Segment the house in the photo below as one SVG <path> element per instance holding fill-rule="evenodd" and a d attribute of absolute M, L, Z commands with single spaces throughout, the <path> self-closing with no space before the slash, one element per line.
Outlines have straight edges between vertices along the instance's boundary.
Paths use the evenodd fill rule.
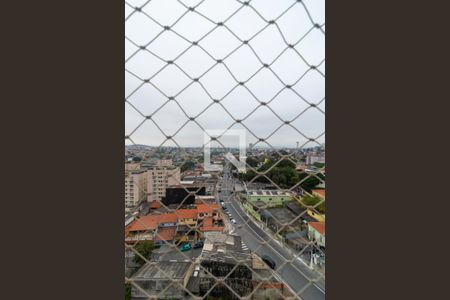
<path fill-rule="evenodd" d="M 323 214 L 321 214 L 313 210 L 309 209 L 307 209 L 307 214 L 315 220 L 317 220 L 319 222 L 325 222 L 325 215 Z"/>
<path fill-rule="evenodd" d="M 172 243 L 175 239 L 175 237 L 177 230 L 177 226 L 175 225 L 176 226 L 171 225 L 173 226 L 158 226 L 157 230 L 155 233 L 154 240 L 156 244 L 163 244 L 164 242 L 168 243 Z"/>
<path fill-rule="evenodd" d="M 161 207 L 161 203 L 159 201 L 155 200 L 151 202 L 150 203 L 149 208 L 152 209 L 157 209 Z"/>
<path fill-rule="evenodd" d="M 212 217 L 216 218 L 219 217 L 219 206 L 217 203 L 213 203 L 211 204 L 198 204 L 196 208 L 197 210 L 199 220 L 205 217 Z"/>
<path fill-rule="evenodd" d="M 198 214 L 197 209 L 179 209 L 175 211 L 178 216 L 178 223 L 179 225 L 196 226 L 198 217 L 197 219 Z"/>
<path fill-rule="evenodd" d="M 309 240 L 321 247 L 325 247 L 325 222 L 309 222 L 308 225 L 308 236 Z"/>
<path fill-rule="evenodd" d="M 200 231 L 205 232 L 222 232 L 224 229 L 224 224 L 222 220 L 217 221 L 213 219 L 213 217 L 212 216 L 208 216 L 203 219 L 200 227 Z"/>
<path fill-rule="evenodd" d="M 253 290 L 251 265 L 252 261 L 251 255 L 243 250 L 240 236 L 228 235 L 220 233 L 211 233 L 206 238 L 202 252 L 198 259 L 199 264 L 195 266 L 194 272 L 189 281 L 187 287 L 194 296 L 204 297 L 206 294 L 210 297 L 226 299 L 240 299 L 235 296 L 248 296 Z M 218 280 L 222 280 L 226 285 L 219 282 L 217 285 Z M 230 287 L 237 295 L 231 292 Z"/>
<path fill-rule="evenodd" d="M 148 264 L 143 266 L 133 277 L 133 282 L 141 288 L 132 287 L 131 295 L 133 300 L 148 299 L 185 299 L 186 290 L 185 289 L 192 272 L 192 262 L 170 261 L 160 261 L 153 264 Z"/>
<path fill-rule="evenodd" d="M 137 241 L 148 240 L 153 240 L 158 227 L 168 227 L 177 225 L 178 217 L 175 213 L 165 213 L 163 214 L 154 214 L 143 216 L 133 221 L 132 223 L 125 227 L 125 242 L 129 243 L 133 243 Z"/>
<path fill-rule="evenodd" d="M 312 192 L 313 195 L 316 196 L 321 197 L 319 198 L 325 199 L 325 189 L 313 189 Z"/>
<path fill-rule="evenodd" d="M 276 207 L 283 206 L 284 203 L 292 200 L 292 193 L 286 192 L 279 190 L 248 190 L 243 196 L 248 202 L 252 203 L 263 202 L 267 208 L 272 207 Z"/>

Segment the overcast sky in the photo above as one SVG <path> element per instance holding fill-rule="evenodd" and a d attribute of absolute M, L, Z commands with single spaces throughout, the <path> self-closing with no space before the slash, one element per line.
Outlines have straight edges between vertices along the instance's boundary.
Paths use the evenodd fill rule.
<path fill-rule="evenodd" d="M 295 147 L 297 140 L 301 145 L 307 141 L 303 136 L 282 121 L 291 121 L 309 106 L 299 95 L 309 102 L 315 104 L 320 103 L 317 108 L 311 107 L 291 124 L 308 137 L 313 138 L 323 134 L 317 141 L 324 143 L 325 116 L 320 110 L 325 111 L 325 54 L 325 9 L 324 0 L 303 0 L 310 17 L 301 3 L 294 0 L 250 0 L 251 7 L 244 6 L 235 0 L 152 0 L 142 10 L 157 22 L 140 13 L 129 14 L 134 10 L 125 5 L 125 17 L 129 16 L 125 24 L 126 37 L 125 42 L 125 97 L 132 105 L 125 103 L 126 122 L 125 132 L 135 143 L 158 146 L 165 140 L 163 133 L 172 136 L 192 116 L 205 129 L 226 129 L 234 123 L 234 119 L 246 119 L 242 121 L 257 137 L 265 138 L 282 125 L 267 141 L 276 147 Z M 191 121 L 173 137 L 180 146 L 201 146 L 203 142 L 203 129 Z M 266 106 L 261 106 L 249 116 L 259 105 L 258 100 L 264 102 L 270 102 L 268 106 L 277 113 L 281 120 Z M 132 7 L 140 6 L 148 1 L 126 0 Z M 258 142 L 256 138 L 248 131 L 246 144 Z M 151 120 L 145 120 L 141 113 L 145 116 L 151 115 L 160 128 L 159 130 Z M 195 10 L 209 19 L 187 9 L 182 3 L 188 7 L 198 5 Z M 228 112 L 220 104 L 215 103 L 204 111 L 212 102 L 211 98 L 218 99 Z M 135 45 L 147 45 L 149 51 L 139 50 Z M 226 27 L 217 26 L 210 21 L 225 22 Z M 158 36 L 163 29 L 159 24 L 172 27 Z M 308 65 L 320 65 L 319 71 L 310 69 Z M 276 20 L 276 25 L 269 25 L 263 20 Z M 171 95 L 178 101 L 170 101 L 161 108 Z M 235 124 L 231 129 L 243 129 L 243 125 Z M 175 64 L 168 65 L 163 60 L 175 60 Z M 199 41 L 199 48 L 187 41 Z M 213 59 L 224 59 L 224 64 L 219 64 Z M 292 85 L 292 89 L 280 90 L 286 85 Z M 324 25 L 319 28 L 313 28 L 313 23 Z M 283 15 L 277 19 L 290 5 L 294 5 Z M 270 69 L 262 67 L 264 63 L 271 64 Z M 143 84 L 142 79 L 150 79 L 150 83 Z M 226 56 L 240 45 L 241 47 L 229 56 Z M 288 48 L 287 44 L 295 44 L 294 49 Z M 247 46 L 240 40 L 250 40 Z M 164 145 L 173 146 L 173 142 L 168 141 Z M 309 142 L 305 147 L 318 145 Z M 199 78 L 199 82 L 192 82 L 192 78 Z M 238 83 L 245 82 L 230 92 Z M 263 68 L 256 76 L 252 75 L 261 68 Z M 257 36 L 250 38 L 266 26 Z M 207 37 L 200 39 L 213 29 Z M 176 24 L 171 25 L 184 15 Z M 233 17 L 228 17 L 238 10 Z M 296 51 L 302 55 L 304 62 Z M 297 43 L 307 33 L 305 37 Z"/>

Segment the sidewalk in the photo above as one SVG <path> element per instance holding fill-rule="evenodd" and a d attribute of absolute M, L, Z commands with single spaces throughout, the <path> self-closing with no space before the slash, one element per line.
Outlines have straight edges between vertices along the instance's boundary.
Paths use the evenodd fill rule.
<path fill-rule="evenodd" d="M 278 237 L 274 234 L 272 230 L 266 227 L 264 223 L 257 220 L 249 214 L 247 214 L 246 210 L 243 206 L 241 201 L 239 198 L 235 198 L 236 202 L 244 213 L 260 228 L 273 238 L 271 239 L 282 247 L 299 261 L 311 271 L 313 272 L 312 277 L 313 280 L 320 289 L 325 290 L 325 263 L 321 266 L 313 264 L 311 268 L 310 258 L 308 254 L 304 253 L 298 256 L 298 252 L 294 250 L 289 246 L 282 241 L 280 241 Z"/>

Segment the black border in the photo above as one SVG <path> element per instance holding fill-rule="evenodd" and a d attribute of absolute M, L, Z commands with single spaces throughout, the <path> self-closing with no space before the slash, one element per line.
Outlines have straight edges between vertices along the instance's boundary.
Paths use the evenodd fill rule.
<path fill-rule="evenodd" d="M 4 172 L 6 183 L 3 189 L 8 195 L 2 195 L 2 258 L 5 262 L 2 267 L 7 283 L 3 286 L 2 299 L 124 299 L 123 216 L 124 83 L 123 66 L 124 56 L 124 14 L 122 1 L 42 1 L 10 2 L 2 4 L 2 30 L 8 30 L 2 36 L 3 79 L 2 92 L 7 111 L 3 110 L 3 160 L 6 165 Z"/>
<path fill-rule="evenodd" d="M 326 1 L 327 36 L 326 41 L 327 77 L 326 81 L 327 109 L 326 125 L 327 141 L 327 295 L 327 299 L 444 299 L 448 297 L 445 285 L 448 248 L 445 241 L 448 206 L 445 189 L 448 185 L 445 164 L 448 160 L 445 121 L 448 117 L 447 85 L 448 46 L 444 46 L 448 30 L 444 23 L 448 9 L 439 7 L 438 1 L 387 1 Z"/>

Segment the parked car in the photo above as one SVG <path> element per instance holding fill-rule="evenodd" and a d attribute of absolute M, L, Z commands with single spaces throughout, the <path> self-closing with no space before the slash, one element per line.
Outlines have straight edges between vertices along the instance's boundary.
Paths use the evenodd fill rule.
<path fill-rule="evenodd" d="M 193 247 L 194 249 L 201 248 L 204 246 L 204 242 L 200 240 L 201 241 L 197 241 L 194 245 Z"/>
<path fill-rule="evenodd" d="M 264 255 L 261 257 L 264 262 L 272 269 L 275 269 L 276 264 L 272 258 L 267 255 Z"/>
<path fill-rule="evenodd" d="M 235 219 L 233 218 L 231 218 L 230 221 L 234 224 L 236 224 L 237 223 Z"/>
<path fill-rule="evenodd" d="M 183 244 L 180 249 L 182 252 L 185 251 L 187 251 L 191 249 L 191 245 L 188 243 L 184 244 Z"/>

